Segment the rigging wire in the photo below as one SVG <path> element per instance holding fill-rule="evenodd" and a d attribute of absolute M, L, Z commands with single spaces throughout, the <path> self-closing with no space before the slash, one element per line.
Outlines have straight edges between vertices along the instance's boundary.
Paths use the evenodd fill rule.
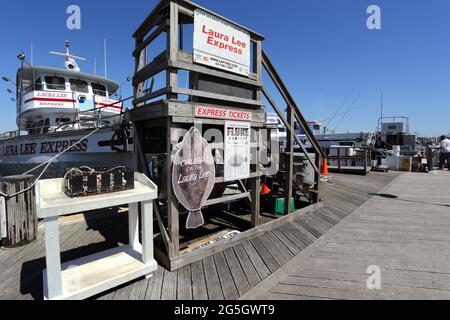
<path fill-rule="evenodd" d="M 326 126 L 329 127 L 334 120 L 337 116 L 337 115 L 345 104 L 346 104 L 348 100 L 353 94 L 354 90 L 351 90 L 351 91 L 346 97 L 342 103 L 338 108 L 335 113 L 331 118 L 331 120 L 327 122 Z"/>
<path fill-rule="evenodd" d="M 32 185 L 24 189 L 13 194 L 8 195 L 0 191 L 0 195 L 4 197 L 9 199 L 15 197 L 28 191 L 34 188 L 38 182 L 40 180 L 52 163 L 55 160 L 62 155 L 67 152 L 75 146 L 79 144 L 84 140 L 88 138 L 100 130 L 104 128 L 105 127 L 101 127 L 96 129 L 84 137 L 74 144 L 64 150 L 49 160 L 24 173 L 20 176 L 24 176 L 44 166 L 44 168 L 36 179 Z"/>

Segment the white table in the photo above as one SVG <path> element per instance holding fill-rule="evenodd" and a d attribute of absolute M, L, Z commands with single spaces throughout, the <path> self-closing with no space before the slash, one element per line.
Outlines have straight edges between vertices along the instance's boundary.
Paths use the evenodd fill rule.
<path fill-rule="evenodd" d="M 85 299 L 123 284 L 144 276 L 151 277 L 152 273 L 157 270 L 157 264 L 153 256 L 153 201 L 158 197 L 157 186 L 144 175 L 135 172 L 135 189 L 113 193 L 77 198 L 70 198 L 64 194 L 63 189 L 64 184 L 63 179 L 40 180 L 36 188 L 36 207 L 38 219 L 44 219 L 45 231 L 46 262 L 47 268 L 44 272 L 44 299 L 48 300 Z M 116 248 L 100 253 L 81 258 L 61 265 L 58 218 L 62 216 L 99 209 L 119 206 L 129 204 L 129 236 L 130 242 L 128 246 Z M 139 242 L 139 206 L 141 206 L 142 238 L 142 246 Z"/>

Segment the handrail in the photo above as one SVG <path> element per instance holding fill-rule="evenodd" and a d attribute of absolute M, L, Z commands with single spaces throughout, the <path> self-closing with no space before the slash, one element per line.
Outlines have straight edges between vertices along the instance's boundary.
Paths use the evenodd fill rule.
<path fill-rule="evenodd" d="M 304 131 L 306 136 L 311 143 L 312 146 L 317 153 L 321 155 L 322 158 L 326 158 L 326 156 L 320 145 L 311 131 L 307 123 L 290 93 L 280 77 L 265 51 L 263 49 L 262 54 L 262 61 L 263 65 L 274 83 L 283 97 L 285 101 L 288 105 L 294 112 L 295 117 Z"/>

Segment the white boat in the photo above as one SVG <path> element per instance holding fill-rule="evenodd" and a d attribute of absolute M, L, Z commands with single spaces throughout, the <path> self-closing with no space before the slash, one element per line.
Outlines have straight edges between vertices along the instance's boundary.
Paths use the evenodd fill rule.
<path fill-rule="evenodd" d="M 374 141 L 375 134 L 367 132 L 347 133 L 323 133 L 322 130 L 323 125 L 318 121 L 312 120 L 307 122 L 310 130 L 316 138 L 322 148 L 327 149 L 333 146 L 351 146 L 355 148 L 362 148 L 360 147 L 371 145 Z M 286 143 L 286 128 L 277 114 L 268 113 L 265 127 L 272 129 L 271 136 L 277 136 L 280 142 L 281 148 L 284 148 Z M 296 125 L 296 134 L 299 139 L 307 149 L 313 148 L 302 129 Z M 294 145 L 298 145 L 296 141 Z"/>
<path fill-rule="evenodd" d="M 76 61 L 86 59 L 69 54 L 69 42 L 66 42 L 66 53 L 51 53 L 65 57 L 65 69 L 32 66 L 25 62 L 25 55 L 19 55 L 22 64 L 17 73 L 16 83 L 17 131 L 0 134 L 0 176 L 5 176 L 22 174 L 49 160 L 54 159 L 44 177 L 48 178 L 62 176 L 67 169 L 79 166 L 101 168 L 118 165 L 132 166 L 132 130 L 127 128 L 123 119 L 123 105 L 120 98 L 116 93 L 119 88 L 117 83 L 109 79 L 81 72 Z M 34 174 L 39 174 L 43 168 L 38 168 Z"/>

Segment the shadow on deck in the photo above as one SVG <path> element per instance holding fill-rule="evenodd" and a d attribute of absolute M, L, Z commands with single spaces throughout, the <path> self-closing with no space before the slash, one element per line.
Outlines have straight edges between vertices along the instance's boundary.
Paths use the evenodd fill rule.
<path fill-rule="evenodd" d="M 354 211 L 395 178 L 399 173 L 371 173 L 366 176 L 360 176 L 333 174 L 329 182 L 323 182 L 321 188 L 321 197 L 325 203 L 325 207 L 319 210 L 302 216 L 294 221 L 250 239 L 224 251 L 173 272 L 159 268 L 152 278 L 148 280 L 141 279 L 96 297 L 97 299 L 132 300 L 158 300 L 162 299 L 177 300 L 220 300 L 224 299 L 231 300 L 239 298 L 290 261 L 343 219 Z M 24 248 L 13 250 L 0 250 L 0 299 L 42 299 L 42 271 L 45 267 L 44 239 L 41 235 L 38 241 Z M 96 218 L 63 225 L 60 231 L 62 257 L 63 262 L 122 245 L 127 243 L 127 214 L 111 214 L 107 211 L 108 219 Z"/>

